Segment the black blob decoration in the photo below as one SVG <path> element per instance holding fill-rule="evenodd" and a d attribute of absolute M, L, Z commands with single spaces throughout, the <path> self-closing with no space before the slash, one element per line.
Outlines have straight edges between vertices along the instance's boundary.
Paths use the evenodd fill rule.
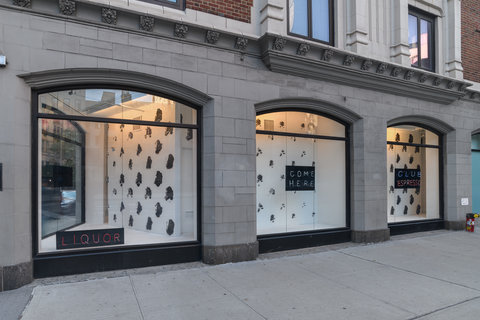
<path fill-rule="evenodd" d="M 388 147 L 390 151 L 391 149 L 393 152 L 394 149 L 394 145 L 392 144 L 387 145 L 390 146 Z"/>
<path fill-rule="evenodd" d="M 260 119 L 256 119 L 256 124 L 257 128 L 259 126 L 261 126 L 261 120 Z"/>
<path fill-rule="evenodd" d="M 302 130 L 303 129 L 305 128 L 305 124 L 303 122 L 301 125 Z"/>
<path fill-rule="evenodd" d="M 259 148 L 257 148 L 257 152 L 256 154 L 257 158 L 259 155 L 263 153 L 263 151 Z"/>
<path fill-rule="evenodd" d="M 420 148 L 421 147 L 417 146 L 415 148 L 415 153 L 419 153 L 420 152 Z"/>
<path fill-rule="evenodd" d="M 415 190 L 415 194 L 418 195 L 420 194 L 420 187 L 416 187 Z"/>
<path fill-rule="evenodd" d="M 193 129 L 189 128 L 187 130 L 186 140 L 189 141 L 192 139 L 193 139 Z"/>
<path fill-rule="evenodd" d="M 280 128 L 284 128 L 285 126 L 285 125 L 284 121 L 280 121 L 279 126 L 280 124 Z"/>
<path fill-rule="evenodd" d="M 136 181 L 136 185 L 139 186 L 141 185 L 142 181 L 142 175 L 139 171 L 137 174 Z"/>
<path fill-rule="evenodd" d="M 398 164 L 401 159 L 399 155 L 400 154 L 397 154 L 396 160 L 396 164 L 397 162 Z"/>
<path fill-rule="evenodd" d="M 167 127 L 165 130 L 165 136 L 168 136 L 169 134 L 173 134 L 173 127 Z"/>
<path fill-rule="evenodd" d="M 410 156 L 409 161 L 410 164 L 412 164 L 414 160 L 414 157 L 412 156 Z"/>
<path fill-rule="evenodd" d="M 413 135 L 411 134 L 409 134 L 409 138 L 408 141 L 409 143 L 413 143 Z"/>
<path fill-rule="evenodd" d="M 390 215 L 394 215 L 395 209 L 393 206 L 391 206 Z"/>
<path fill-rule="evenodd" d="M 397 199 L 396 204 L 398 205 L 401 201 L 400 195 L 399 197 L 397 194 Z"/>
<path fill-rule="evenodd" d="M 285 179 L 285 175 L 283 173 L 280 178 L 283 180 Z"/>
<path fill-rule="evenodd" d="M 152 129 L 149 127 L 146 128 L 145 139 L 148 137 L 152 138 L 151 137 L 152 133 Z"/>
<path fill-rule="evenodd" d="M 155 119 L 154 121 L 157 122 L 161 122 L 163 118 L 163 114 L 161 109 L 157 108 Z"/>
<path fill-rule="evenodd" d="M 146 169 L 151 169 L 152 161 L 151 157 L 149 156 L 148 156 L 146 165 Z"/>
<path fill-rule="evenodd" d="M 171 169 L 173 166 L 174 161 L 174 157 L 171 153 L 170 155 L 169 153 L 167 161 L 166 166 L 167 169 Z"/>
<path fill-rule="evenodd" d="M 280 157 L 284 155 L 285 155 L 285 151 L 283 150 L 281 150 L 280 155 Z"/>
<path fill-rule="evenodd" d="M 180 113 L 180 124 L 183 124 L 183 115 L 184 114 Z"/>
<path fill-rule="evenodd" d="M 128 138 L 131 139 L 133 139 L 133 133 L 131 132 L 128 133 Z"/>
<path fill-rule="evenodd" d="M 269 166 L 273 168 L 274 164 L 273 160 L 270 160 L 269 162 Z"/>
<path fill-rule="evenodd" d="M 264 209 L 263 205 L 260 203 L 259 202 L 257 212 L 259 212 Z"/>
<path fill-rule="evenodd" d="M 275 189 L 274 188 L 270 188 L 269 192 L 270 194 L 275 195 Z"/>
<path fill-rule="evenodd" d="M 292 166 L 295 166 L 295 161 L 292 161 Z"/>
<path fill-rule="evenodd" d="M 166 231 L 168 235 L 172 235 L 174 232 L 174 227 L 175 225 L 173 220 L 169 219 Z"/>
<path fill-rule="evenodd" d="M 263 182 L 263 176 L 260 174 L 258 174 L 257 177 L 257 183 L 262 182 Z"/>
<path fill-rule="evenodd" d="M 122 212 L 125 208 L 123 201 L 122 200 L 120 208 L 120 212 Z"/>
<path fill-rule="evenodd" d="M 132 188 L 128 188 L 128 191 L 127 196 L 129 196 L 133 198 L 133 189 Z"/>
<path fill-rule="evenodd" d="M 404 164 L 404 169 L 408 169 L 408 168 L 407 164 Z"/>
<path fill-rule="evenodd" d="M 159 154 L 162 149 L 163 145 L 162 144 L 159 140 L 156 140 L 155 147 L 155 153 L 158 154 Z"/>
<path fill-rule="evenodd" d="M 114 213 L 113 218 L 114 222 L 118 221 L 117 220 L 117 215 L 115 214 Z"/>
<path fill-rule="evenodd" d="M 394 187 L 395 186 L 391 185 L 389 191 L 389 193 L 394 193 Z"/>
<path fill-rule="evenodd" d="M 403 145 L 402 150 L 402 152 L 407 152 L 407 146 L 405 145 Z"/>
<path fill-rule="evenodd" d="M 123 124 L 121 124 L 120 127 L 119 127 L 121 132 L 123 132 L 123 129 L 125 125 Z"/>
<path fill-rule="evenodd" d="M 163 211 L 163 209 L 159 202 L 157 202 L 155 206 L 156 213 L 155 211 L 155 213 L 156 217 L 160 217 Z"/>
<path fill-rule="evenodd" d="M 393 172 L 394 171 L 394 167 L 392 163 L 390 166 L 390 172 Z"/>
<path fill-rule="evenodd" d="M 146 223 L 146 228 L 147 230 L 151 230 L 153 222 L 151 218 L 149 217 L 148 216 L 147 225 Z"/>
<path fill-rule="evenodd" d="M 137 203 L 137 209 L 136 213 L 139 214 L 140 214 L 143 209 L 143 208 L 140 202 L 138 200 Z"/>
<path fill-rule="evenodd" d="M 133 163 L 132 159 L 129 159 L 128 166 L 130 170 L 132 170 L 133 164 Z"/>
<path fill-rule="evenodd" d="M 294 219 L 295 217 L 295 213 L 292 213 L 291 218 Z"/>
<path fill-rule="evenodd" d="M 409 200 L 411 206 L 412 203 L 413 205 L 414 199 L 413 195 L 410 195 L 410 202 Z"/>
<path fill-rule="evenodd" d="M 113 167 L 117 166 L 116 165 L 116 161 L 113 161 Z"/>
<path fill-rule="evenodd" d="M 417 168 L 417 170 L 420 170 L 420 165 L 418 163 Z"/>
<path fill-rule="evenodd" d="M 283 204 L 281 205 L 280 210 L 283 210 L 285 207 L 285 203 L 281 203 Z"/>
<path fill-rule="evenodd" d="M 116 195 L 117 193 L 117 191 L 115 187 L 113 190 L 113 194 Z"/>
<path fill-rule="evenodd" d="M 120 155 L 120 157 L 124 154 L 124 150 L 122 146 L 121 148 Z"/>
<path fill-rule="evenodd" d="M 317 214 L 315 212 L 312 212 L 312 217 L 313 217 Z"/>
<path fill-rule="evenodd" d="M 404 208 L 404 210 L 403 214 L 406 215 L 408 214 L 408 206 L 405 205 Z"/>
<path fill-rule="evenodd" d="M 162 172 L 158 171 L 157 170 L 155 179 L 154 184 L 158 187 L 162 184 L 163 178 Z"/>
<path fill-rule="evenodd" d="M 404 187 L 406 188 L 403 188 L 402 194 L 407 193 L 408 193 L 408 188 Z"/>
<path fill-rule="evenodd" d="M 133 227 L 133 216 L 131 215 L 130 214 L 129 221 L 128 225 L 131 227 Z"/>
<path fill-rule="evenodd" d="M 173 200 L 174 195 L 173 190 L 169 185 L 166 189 L 165 199 L 166 201 L 169 200 Z"/>
<path fill-rule="evenodd" d="M 399 133 L 396 133 L 395 140 L 397 142 L 401 141 L 400 140 L 400 136 Z"/>
<path fill-rule="evenodd" d="M 275 215 L 272 214 L 270 217 L 270 221 L 273 223 L 275 220 Z"/>
<path fill-rule="evenodd" d="M 151 199 L 152 195 L 151 189 L 148 187 L 146 188 L 145 199 L 147 199 L 147 198 Z"/>
<path fill-rule="evenodd" d="M 123 186 L 124 182 L 124 174 L 121 174 L 120 177 L 120 182 L 119 180 L 120 186 Z"/>
<path fill-rule="evenodd" d="M 416 214 L 419 215 L 421 210 L 421 208 L 420 204 L 418 204 L 416 210 Z"/>
<path fill-rule="evenodd" d="M 137 145 L 137 150 L 136 155 L 139 156 L 142 151 L 142 148 L 140 144 Z"/>

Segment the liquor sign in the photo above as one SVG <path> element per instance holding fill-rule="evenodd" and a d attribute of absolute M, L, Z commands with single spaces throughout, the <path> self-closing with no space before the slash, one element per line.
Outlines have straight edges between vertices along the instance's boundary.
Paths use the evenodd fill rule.
<path fill-rule="evenodd" d="M 286 172 L 285 176 L 286 184 L 286 191 L 308 191 L 315 190 L 315 166 L 286 166 Z"/>
<path fill-rule="evenodd" d="M 421 171 L 418 169 L 395 169 L 395 180 L 394 182 L 395 188 L 416 188 L 420 187 L 421 181 Z"/>
<path fill-rule="evenodd" d="M 57 249 L 65 249 L 80 248 L 102 246 L 124 244 L 124 228 L 115 228 L 113 229 L 96 229 L 92 230 L 70 231 L 60 231 L 56 233 L 56 245 Z"/>

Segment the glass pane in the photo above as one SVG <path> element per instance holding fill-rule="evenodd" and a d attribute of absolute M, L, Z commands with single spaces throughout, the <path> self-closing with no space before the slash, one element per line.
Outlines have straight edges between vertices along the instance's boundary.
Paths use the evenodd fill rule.
<path fill-rule="evenodd" d="M 312 30 L 313 34 L 312 37 L 321 41 L 330 42 L 330 29 L 329 0 L 312 0 Z"/>
<path fill-rule="evenodd" d="M 289 15 L 289 20 L 290 32 L 304 36 L 308 36 L 308 0 L 290 0 Z"/>
<path fill-rule="evenodd" d="M 260 115 L 257 116 L 256 121 L 256 129 L 259 130 L 273 131 L 294 133 L 316 135 L 340 137 L 345 137 L 345 126 L 337 121 L 321 116 L 315 114 L 291 111 L 285 112 L 277 112 Z"/>
<path fill-rule="evenodd" d="M 480 134 L 476 134 L 474 135 L 473 135 L 471 139 L 472 139 L 471 144 L 471 149 L 473 149 L 480 150 Z"/>
<path fill-rule="evenodd" d="M 39 95 L 39 113 L 58 114 L 121 119 L 192 124 L 196 124 L 196 110 L 168 99 L 148 94 L 125 90 L 105 89 L 76 89 L 72 90 L 47 93 Z"/>
<path fill-rule="evenodd" d="M 478 151 L 472 151 L 472 212 L 475 213 L 480 213 L 480 152 Z"/>
<path fill-rule="evenodd" d="M 58 231 L 74 226 L 82 222 L 83 216 L 82 189 L 83 169 L 84 134 L 82 129 L 74 122 L 54 120 L 41 120 L 40 125 L 40 135 L 41 139 L 39 159 L 40 160 L 41 184 L 40 192 L 41 194 L 41 237 L 43 238 Z"/>
<path fill-rule="evenodd" d="M 388 202 L 388 223 L 439 218 L 439 149 L 410 146 L 387 145 L 387 179 L 388 187 L 387 196 Z"/>
<path fill-rule="evenodd" d="M 345 154 L 345 142 L 332 140 L 257 134 L 256 138 L 257 150 L 257 234 L 267 234 L 337 228 L 346 226 L 346 177 Z"/>
<path fill-rule="evenodd" d="M 413 16 L 414 15 L 409 15 L 408 18 L 408 23 L 409 41 L 410 55 L 411 65 L 416 66 L 418 66 L 418 51 L 419 47 L 418 40 L 418 32 L 417 25 L 418 27 L 417 17 Z"/>
<path fill-rule="evenodd" d="M 57 237 L 56 230 L 47 229 L 48 216 L 51 207 L 58 208 L 60 199 L 57 193 L 61 192 L 63 204 L 76 208 L 67 212 L 57 209 L 56 215 L 71 217 L 73 211 L 78 216 L 82 211 L 80 193 L 83 189 L 85 193 L 84 219 L 68 226 L 70 231 L 86 231 L 103 229 L 124 228 L 124 245 L 149 244 L 197 240 L 197 184 L 196 175 L 197 135 L 196 130 L 187 129 L 91 122 L 76 122 L 77 127 L 84 133 L 84 143 L 83 180 L 76 178 L 80 169 L 79 152 L 62 153 L 52 147 L 44 147 L 50 143 L 51 137 L 47 135 L 39 135 L 39 142 L 49 153 L 42 151 L 39 166 L 46 167 L 47 156 L 59 158 L 60 153 L 65 164 L 76 163 L 77 171 L 73 170 L 74 188 L 61 185 L 55 189 L 54 181 L 72 171 L 65 170 L 42 170 L 39 179 L 44 184 L 48 181 L 52 186 L 46 193 L 42 184 L 42 191 L 39 195 L 41 204 L 48 202 L 50 207 L 42 206 L 39 213 L 39 234 L 48 235 L 39 240 L 39 252 L 57 251 Z M 60 122 L 65 129 L 71 121 L 41 119 L 42 127 L 51 126 Z"/>
<path fill-rule="evenodd" d="M 432 47 L 432 23 L 428 21 L 421 19 L 420 22 L 420 39 L 421 51 L 420 49 L 421 55 L 421 67 L 429 70 L 433 70 L 433 63 L 431 53 L 430 51 Z"/>
<path fill-rule="evenodd" d="M 387 141 L 407 143 L 418 144 L 439 145 L 439 139 L 438 135 L 430 131 L 423 128 L 410 125 L 404 125 L 400 126 L 392 127 L 387 128 Z"/>

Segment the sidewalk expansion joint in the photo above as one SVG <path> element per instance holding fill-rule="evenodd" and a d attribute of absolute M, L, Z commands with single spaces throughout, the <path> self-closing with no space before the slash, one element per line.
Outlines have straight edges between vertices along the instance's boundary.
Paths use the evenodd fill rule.
<path fill-rule="evenodd" d="M 129 277 L 128 275 L 131 284 L 135 299 L 141 315 L 142 319 L 143 320 L 145 319 L 143 312 L 141 308 L 140 303 L 138 299 L 136 289 L 132 278 L 130 274 Z"/>
<path fill-rule="evenodd" d="M 412 318 L 406 319 L 407 320 L 417 320 L 427 316 L 447 309 L 467 303 L 475 300 L 480 299 L 480 296 L 476 296 L 478 297 L 475 297 L 461 301 L 457 303 L 440 308 L 424 314 L 416 316 Z"/>

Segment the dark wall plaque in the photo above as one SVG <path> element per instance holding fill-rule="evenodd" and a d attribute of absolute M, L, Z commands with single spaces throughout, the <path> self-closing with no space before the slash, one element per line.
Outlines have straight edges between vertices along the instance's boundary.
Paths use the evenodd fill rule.
<path fill-rule="evenodd" d="M 315 190 L 315 166 L 286 166 L 286 175 L 285 173 L 286 181 L 286 191 L 302 191 Z"/>
<path fill-rule="evenodd" d="M 92 230 L 70 231 L 60 231 L 56 233 L 56 245 L 57 249 L 63 249 L 80 248 L 101 246 L 114 245 L 124 244 L 124 228 L 116 228 L 114 229 L 100 229 Z"/>
<path fill-rule="evenodd" d="M 415 188 L 420 187 L 421 181 L 421 171 L 418 169 L 395 169 L 395 188 Z"/>

